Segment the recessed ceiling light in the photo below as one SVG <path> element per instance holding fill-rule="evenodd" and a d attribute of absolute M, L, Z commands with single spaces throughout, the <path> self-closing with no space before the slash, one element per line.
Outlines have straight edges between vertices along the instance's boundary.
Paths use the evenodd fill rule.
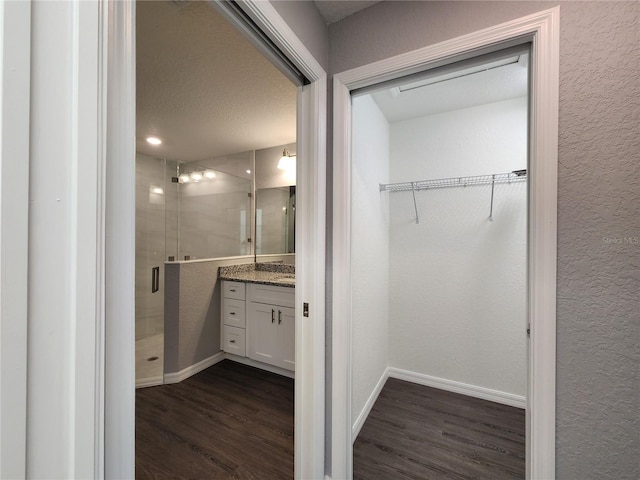
<path fill-rule="evenodd" d="M 154 145 L 156 146 L 161 144 L 163 142 L 158 137 L 150 136 L 146 138 L 146 140 L 149 144 Z"/>
<path fill-rule="evenodd" d="M 251 174 L 251 170 L 247 169 L 246 172 L 247 174 Z"/>

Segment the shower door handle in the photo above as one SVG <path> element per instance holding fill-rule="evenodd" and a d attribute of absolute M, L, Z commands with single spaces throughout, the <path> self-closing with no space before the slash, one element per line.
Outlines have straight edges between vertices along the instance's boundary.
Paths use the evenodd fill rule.
<path fill-rule="evenodd" d="M 161 267 L 157 266 L 156 267 L 152 267 L 152 293 L 156 293 L 159 289 L 160 279 L 160 268 Z"/>

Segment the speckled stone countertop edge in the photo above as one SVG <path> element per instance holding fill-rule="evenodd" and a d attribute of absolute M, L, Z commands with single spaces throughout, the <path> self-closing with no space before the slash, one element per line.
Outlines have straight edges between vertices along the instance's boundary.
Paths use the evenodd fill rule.
<path fill-rule="evenodd" d="M 295 266 L 291 265 L 259 263 L 260 264 L 249 264 L 226 266 L 219 267 L 218 278 L 224 280 L 279 286 L 293 288 L 295 287 L 295 283 L 278 281 L 277 278 L 295 278 Z"/>

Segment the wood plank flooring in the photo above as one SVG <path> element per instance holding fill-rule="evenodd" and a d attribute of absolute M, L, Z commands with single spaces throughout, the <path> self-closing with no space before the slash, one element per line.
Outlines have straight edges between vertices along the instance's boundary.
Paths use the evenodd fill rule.
<path fill-rule="evenodd" d="M 136 390 L 136 479 L 261 479 L 293 479 L 294 380 L 230 361 L 225 360 L 180 383 Z"/>
<path fill-rule="evenodd" d="M 235 479 L 284 480 L 293 478 L 293 423 L 294 383 L 291 379 L 229 361 L 224 361 L 178 384 L 139 389 L 136 393 L 136 479 Z M 354 480 L 435 479 L 524 479 L 525 423 L 523 410 L 389 378 L 354 445 Z"/>
<path fill-rule="evenodd" d="M 354 480 L 429 479 L 525 479 L 525 415 L 524 410 L 390 378 L 385 385 L 361 431 L 354 445 Z"/>

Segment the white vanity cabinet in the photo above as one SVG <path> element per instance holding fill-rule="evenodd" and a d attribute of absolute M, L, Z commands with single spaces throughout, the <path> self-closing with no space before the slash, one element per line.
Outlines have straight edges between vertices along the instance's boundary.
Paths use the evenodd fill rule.
<path fill-rule="evenodd" d="M 246 286 L 243 282 L 223 281 L 222 288 L 222 336 L 222 350 L 226 352 L 241 356 L 246 355 Z"/>
<path fill-rule="evenodd" d="M 247 299 L 247 356 L 254 360 L 289 370 L 295 370 L 295 292 L 294 288 L 255 284 L 249 284 Z"/>
<path fill-rule="evenodd" d="M 222 286 L 221 330 L 223 351 L 242 357 L 247 357 L 254 361 L 274 366 L 291 371 L 295 371 L 295 288 L 224 280 Z"/>

